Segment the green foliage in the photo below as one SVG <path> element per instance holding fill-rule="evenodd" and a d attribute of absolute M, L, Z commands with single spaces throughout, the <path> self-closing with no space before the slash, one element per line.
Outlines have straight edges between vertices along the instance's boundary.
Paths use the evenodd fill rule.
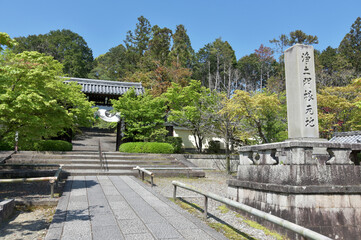
<path fill-rule="evenodd" d="M 174 61 L 180 66 L 190 68 L 193 66 L 195 58 L 195 53 L 191 45 L 191 42 L 189 37 L 187 34 L 185 27 L 182 25 L 178 25 L 175 32 L 172 36 L 173 40 L 173 43 L 172 48 L 170 53 L 173 61 Z"/>
<path fill-rule="evenodd" d="M 321 137 L 326 138 L 331 138 L 334 132 L 357 131 L 361 129 L 361 78 L 355 80 L 350 84 L 343 87 L 329 87 L 322 89 L 317 96 L 318 100 L 318 112 L 320 132 Z"/>
<path fill-rule="evenodd" d="M 155 153 L 170 154 L 174 152 L 174 149 L 172 145 L 168 143 L 148 142 L 127 142 L 129 143 L 124 143 L 120 145 L 119 150 L 120 152 L 135 153 Z"/>
<path fill-rule="evenodd" d="M 168 143 L 172 145 L 174 149 L 174 153 L 182 153 L 183 149 L 182 148 L 182 139 L 181 137 L 177 137 L 169 136 L 165 138 L 165 142 Z"/>
<path fill-rule="evenodd" d="M 117 100 L 113 100 L 112 102 L 115 112 L 120 112 L 121 116 L 124 121 L 126 126 L 124 139 L 127 139 L 131 141 L 142 141 L 150 139 L 155 132 L 164 127 L 165 108 L 166 108 L 164 99 L 158 97 L 154 97 L 146 92 L 141 95 L 137 95 L 134 89 L 129 91 Z"/>
<path fill-rule="evenodd" d="M 236 58 L 235 53 L 230 44 L 226 41 L 223 41 L 220 37 L 211 43 L 207 44 L 197 52 L 196 56 L 197 60 L 197 63 L 195 67 L 193 76 L 197 79 L 201 80 L 205 86 L 206 86 L 210 89 L 213 89 L 219 91 L 223 91 L 227 89 L 227 84 L 221 80 L 228 78 L 229 73 L 229 69 L 235 66 L 237 61 Z"/>
<path fill-rule="evenodd" d="M 0 151 L 7 151 L 14 150 L 14 146 L 13 146 L 8 142 L 3 142 L 5 141 L 1 142 L 0 143 Z"/>
<path fill-rule="evenodd" d="M 54 137 L 64 132 L 64 129 L 72 129 L 75 131 L 77 127 L 91 125 L 93 118 L 93 111 L 85 96 L 81 91 L 81 86 L 74 84 L 63 84 L 64 79 L 59 77 L 62 73 L 62 65 L 51 57 L 37 52 L 31 52 L 25 51 L 19 54 L 7 53 L 2 55 L 0 61 L 0 126 L 0 141 L 13 143 L 16 130 L 19 132 L 19 148 L 23 149 L 27 148 L 40 139 Z"/>
<path fill-rule="evenodd" d="M 92 71 L 88 75 L 89 78 L 107 80 L 115 80 L 119 81 L 123 79 L 126 75 L 128 69 L 129 61 L 127 57 L 127 52 L 124 46 L 120 44 L 120 45 L 110 49 L 107 53 L 101 55 L 94 60 L 93 67 Z"/>
<path fill-rule="evenodd" d="M 166 28 L 160 28 L 159 26 L 155 25 L 152 29 L 152 38 L 149 42 L 149 48 L 148 53 L 152 58 L 153 60 L 157 61 L 162 65 L 164 65 L 168 59 L 170 50 L 172 32 L 170 29 Z"/>
<path fill-rule="evenodd" d="M 352 25 L 349 33 L 346 34 L 346 35 L 340 44 L 339 49 L 340 52 L 348 59 L 355 69 L 357 73 L 361 73 L 361 17 L 358 17 Z"/>
<path fill-rule="evenodd" d="M 60 140 L 41 140 L 43 141 L 36 142 L 34 145 L 34 150 L 39 151 L 72 151 L 72 144 L 68 142 Z"/>
<path fill-rule="evenodd" d="M 10 37 L 7 33 L 1 32 L 0 33 L 0 51 L 4 50 L 3 49 L 2 45 L 7 46 L 5 47 L 11 48 L 15 46 L 16 45 L 16 41 L 10 38 Z"/>
<path fill-rule="evenodd" d="M 208 146 L 207 153 L 216 154 L 220 153 L 221 151 L 221 146 L 219 141 L 209 141 Z"/>
<path fill-rule="evenodd" d="M 84 39 L 79 35 L 69 30 L 64 29 L 62 30 L 50 31 L 49 33 L 42 35 L 30 35 L 27 37 L 19 37 L 14 39 L 18 42 L 14 49 L 17 54 L 25 51 L 37 51 L 53 57 L 64 65 L 63 73 L 73 77 L 86 77 L 92 68 L 93 59 L 92 50 L 87 45 Z"/>
<path fill-rule="evenodd" d="M 352 65 L 347 58 L 336 49 L 328 47 L 318 56 L 317 51 L 315 51 L 316 78 L 318 88 L 328 87 L 333 86 L 345 86 L 351 83 L 351 81 L 354 77 L 355 71 Z"/>
<path fill-rule="evenodd" d="M 256 140 L 261 143 L 267 143 L 285 140 L 287 138 L 286 129 L 286 117 L 285 104 L 280 104 L 283 96 L 264 92 L 253 94 L 244 91 L 236 90 L 232 98 L 225 106 L 222 111 L 226 111 L 234 117 L 238 117 L 240 120 L 243 127 L 239 137 L 241 139 L 247 144 L 250 139 Z"/>
<path fill-rule="evenodd" d="M 202 152 L 202 142 L 206 134 L 210 133 L 212 129 L 214 121 L 214 115 L 215 113 L 211 105 L 215 103 L 216 97 L 215 93 L 204 87 L 202 87 L 200 82 L 193 80 L 191 80 L 190 85 L 183 88 L 177 84 L 173 84 L 163 96 L 166 100 L 171 111 L 169 112 L 168 121 L 173 122 L 192 131 L 193 136 L 196 140 L 196 145 L 199 152 Z"/>

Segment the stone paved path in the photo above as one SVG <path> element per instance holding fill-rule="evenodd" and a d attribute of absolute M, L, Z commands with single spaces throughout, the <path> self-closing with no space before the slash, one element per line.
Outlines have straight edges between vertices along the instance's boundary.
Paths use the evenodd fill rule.
<path fill-rule="evenodd" d="M 88 239 L 142 239 L 146 240 L 153 239 L 202 239 L 206 240 L 213 239 L 226 239 L 223 235 L 217 232 L 173 203 L 154 192 L 134 177 L 126 176 L 92 176 L 80 177 L 75 176 L 68 178 L 63 195 L 59 201 L 58 206 L 51 225 L 45 239 Z"/>

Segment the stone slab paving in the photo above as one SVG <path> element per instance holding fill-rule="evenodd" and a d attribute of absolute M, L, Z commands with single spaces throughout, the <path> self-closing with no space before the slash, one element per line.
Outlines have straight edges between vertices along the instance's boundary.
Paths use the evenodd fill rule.
<path fill-rule="evenodd" d="M 227 239 L 221 234 L 217 232 L 167 199 L 151 190 L 150 187 L 146 186 L 136 178 L 129 176 L 74 176 L 68 178 L 63 194 L 59 202 L 51 225 L 46 236 L 45 240 L 56 239 L 60 239 L 64 240 L 73 239 L 99 239 L 103 240 L 110 239 L 142 239 L 146 240 L 155 239 L 190 239 L 194 240 Z"/>

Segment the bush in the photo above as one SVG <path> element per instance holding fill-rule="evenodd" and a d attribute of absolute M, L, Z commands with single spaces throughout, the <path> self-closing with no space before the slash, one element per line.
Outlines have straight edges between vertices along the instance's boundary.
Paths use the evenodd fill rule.
<path fill-rule="evenodd" d="M 220 141 L 209 141 L 209 145 L 207 151 L 208 153 L 217 154 L 221 152 Z"/>
<path fill-rule="evenodd" d="M 9 151 L 14 150 L 14 145 L 13 147 L 10 143 L 6 142 L 0 142 L 0 151 Z"/>
<path fill-rule="evenodd" d="M 34 150 L 39 151 L 72 151 L 72 144 L 68 142 L 60 140 L 41 140 L 43 141 L 36 142 L 34 145 Z"/>
<path fill-rule="evenodd" d="M 181 153 L 183 149 L 182 148 L 182 139 L 183 138 L 179 137 L 168 136 L 167 138 L 166 136 L 165 142 L 168 143 L 172 145 L 174 149 L 174 153 Z"/>
<path fill-rule="evenodd" d="M 119 150 L 120 152 L 135 153 L 162 153 L 169 154 L 174 152 L 174 149 L 172 145 L 168 143 L 148 142 L 130 142 L 120 145 Z"/>

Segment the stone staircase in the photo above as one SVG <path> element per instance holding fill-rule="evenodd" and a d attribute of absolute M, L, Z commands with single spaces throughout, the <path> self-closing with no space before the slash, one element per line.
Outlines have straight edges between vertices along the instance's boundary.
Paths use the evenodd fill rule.
<path fill-rule="evenodd" d="M 204 172 L 200 170 L 190 170 L 185 168 L 194 167 L 196 166 L 189 162 L 181 155 L 149 154 L 130 154 L 115 152 L 103 152 L 104 161 L 102 166 L 99 159 L 99 153 L 95 151 L 82 151 L 60 152 L 20 152 L 13 155 L 11 159 L 8 159 L 4 165 L 0 165 L 0 178 L 12 176 L 22 177 L 37 176 L 48 176 L 55 172 L 58 167 L 55 165 L 63 165 L 62 169 L 66 175 L 78 176 L 91 175 L 138 175 L 138 171 L 132 169 L 136 166 L 152 169 L 149 171 L 155 172 L 155 176 L 177 176 L 200 177 L 204 177 Z"/>

